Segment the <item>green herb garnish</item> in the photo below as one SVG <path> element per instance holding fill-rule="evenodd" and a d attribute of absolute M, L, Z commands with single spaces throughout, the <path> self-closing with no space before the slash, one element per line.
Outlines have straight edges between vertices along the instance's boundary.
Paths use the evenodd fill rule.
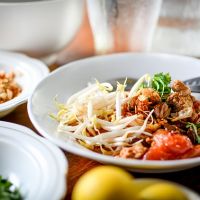
<path fill-rule="evenodd" d="M 169 73 L 163 74 L 165 73 L 158 73 L 154 75 L 150 80 L 146 81 L 145 81 L 140 85 L 140 89 L 143 88 L 149 88 L 149 87 L 154 89 L 154 90 L 158 91 L 159 95 L 161 96 L 162 100 L 165 100 L 169 93 L 170 95 L 171 91 L 171 86 L 170 88 L 171 77 Z"/>
<path fill-rule="evenodd" d="M 13 185 L 9 180 L 5 179 L 1 176 L 0 177 L 0 199 L 3 200 L 22 200 L 22 197 L 19 191 L 20 190 L 16 188 L 15 189 Z"/>
<path fill-rule="evenodd" d="M 152 88 L 158 91 L 162 99 L 165 99 L 167 95 L 171 93 L 171 86 L 170 88 L 171 77 L 169 73 L 163 74 L 165 73 L 157 73 L 159 74 L 155 74 L 152 80 L 151 87 L 152 85 Z"/>
<path fill-rule="evenodd" d="M 195 135 L 195 138 L 198 144 L 200 144 L 200 135 L 198 133 L 198 129 L 200 129 L 200 122 L 199 124 L 195 124 L 190 122 L 187 122 L 186 128 L 191 128 L 193 131 Z"/>

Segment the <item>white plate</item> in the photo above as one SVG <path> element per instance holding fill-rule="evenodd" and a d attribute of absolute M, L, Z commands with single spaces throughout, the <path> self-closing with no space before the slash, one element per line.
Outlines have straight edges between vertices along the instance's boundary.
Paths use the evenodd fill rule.
<path fill-rule="evenodd" d="M 200 157 L 191 159 L 167 161 L 158 161 L 136 160 L 117 158 L 96 153 L 89 150 L 71 141 L 62 139 L 61 137 L 56 135 L 57 122 L 54 121 L 48 117 L 49 113 L 57 112 L 53 100 L 56 94 L 57 95 L 60 102 L 65 102 L 69 96 L 85 87 L 89 81 L 94 81 L 94 77 L 101 81 L 123 77 L 127 77 L 138 78 L 146 73 L 154 74 L 160 72 L 170 72 L 172 79 L 186 79 L 197 76 L 200 72 L 200 61 L 193 58 L 163 54 L 140 54 L 126 53 L 124 54 L 116 54 L 112 55 L 95 57 L 82 60 L 65 65 L 52 73 L 37 86 L 28 102 L 28 111 L 30 119 L 38 131 L 44 136 L 59 146 L 68 151 L 103 163 L 118 165 L 133 171 L 148 172 L 165 172 L 176 171 L 200 165 Z"/>
<path fill-rule="evenodd" d="M 22 54 L 15 53 L 3 51 L 0 51 L 0 71 L 2 70 L 6 72 L 10 72 L 12 71 L 16 73 L 16 81 L 22 88 L 22 92 L 16 97 L 4 103 L 0 104 L 0 117 L 2 117 L 6 115 L 12 111 L 19 105 L 23 103 L 27 100 L 29 96 L 32 92 L 34 88 L 38 83 L 40 81 L 49 73 L 49 70 L 45 64 L 44 64 L 40 61 L 26 56 Z"/>
<path fill-rule="evenodd" d="M 162 182 L 173 184 L 174 184 L 180 188 L 186 195 L 188 199 L 189 200 L 200 200 L 200 196 L 195 192 L 188 188 L 182 185 L 169 181 L 161 179 L 145 178 L 137 178 L 139 179 L 135 179 L 134 181 L 137 185 L 137 192 L 141 191 L 142 190 L 151 185 Z"/>
<path fill-rule="evenodd" d="M 25 200 L 42 200 L 46 199 L 51 200 L 56 200 L 61 199 L 65 195 L 66 191 L 66 179 L 68 164 L 64 155 L 62 151 L 51 143 L 45 139 L 37 135 L 32 131 L 26 127 L 6 122 L 0 121 L 0 174 L 5 178 L 10 178 L 14 185 L 19 186 L 21 192 Z"/>

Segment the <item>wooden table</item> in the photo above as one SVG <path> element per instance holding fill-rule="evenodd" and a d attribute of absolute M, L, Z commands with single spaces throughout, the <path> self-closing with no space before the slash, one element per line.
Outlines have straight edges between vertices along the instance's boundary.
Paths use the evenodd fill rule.
<path fill-rule="evenodd" d="M 90 56 L 94 55 L 93 42 L 90 28 L 88 23 L 87 16 L 86 16 L 83 24 L 78 33 L 69 46 L 62 51 L 59 55 L 57 61 L 55 65 L 50 66 L 50 69 L 53 70 L 61 65 L 70 61 Z M 145 177 L 160 178 L 174 181 L 182 184 L 191 188 L 200 194 L 200 166 L 195 168 L 183 171 L 171 173 L 159 174 L 150 174 L 132 173 L 134 177 Z M 69 162 L 69 171 L 67 181 L 68 192 L 66 198 L 70 200 L 72 190 L 74 185 L 79 177 L 84 173 L 90 169 L 96 166 L 100 165 L 100 163 L 75 155 L 70 153 L 64 152 Z M 19 106 L 16 110 L 2 119 L 2 120 L 11 122 L 23 125 L 28 127 L 32 129 L 37 133 L 36 129 L 33 126 L 28 116 L 26 104 L 22 104 L 24 105 Z"/>

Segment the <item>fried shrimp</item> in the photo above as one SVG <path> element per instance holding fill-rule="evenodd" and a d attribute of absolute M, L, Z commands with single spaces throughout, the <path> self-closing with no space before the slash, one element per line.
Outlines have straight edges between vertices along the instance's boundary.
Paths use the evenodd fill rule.
<path fill-rule="evenodd" d="M 124 111 L 125 113 L 129 112 L 135 114 L 144 114 L 144 112 L 149 111 L 150 111 L 152 106 L 160 102 L 161 102 L 161 98 L 158 92 L 151 88 L 142 88 L 132 97 L 130 101 L 123 105 Z"/>

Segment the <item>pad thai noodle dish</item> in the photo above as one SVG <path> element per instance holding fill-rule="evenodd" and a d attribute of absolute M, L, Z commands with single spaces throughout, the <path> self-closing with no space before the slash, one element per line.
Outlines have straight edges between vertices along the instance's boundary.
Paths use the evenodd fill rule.
<path fill-rule="evenodd" d="M 200 101 L 193 96 L 189 87 L 179 80 L 175 80 L 171 81 L 171 77 L 169 73 L 158 73 L 153 76 L 146 74 L 139 79 L 128 92 L 126 89 L 126 80 L 122 83 L 117 83 L 117 88 L 113 90 L 113 86 L 107 82 L 100 83 L 97 80 L 95 84 L 90 84 L 82 90 L 72 95 L 65 104 L 61 104 L 55 101 L 58 109 L 57 114 L 51 114 L 51 116 L 58 121 L 57 133 L 64 138 L 69 139 L 95 152 L 121 158 L 131 159 L 154 160 L 166 160 L 183 159 L 196 157 L 200 157 Z"/>

